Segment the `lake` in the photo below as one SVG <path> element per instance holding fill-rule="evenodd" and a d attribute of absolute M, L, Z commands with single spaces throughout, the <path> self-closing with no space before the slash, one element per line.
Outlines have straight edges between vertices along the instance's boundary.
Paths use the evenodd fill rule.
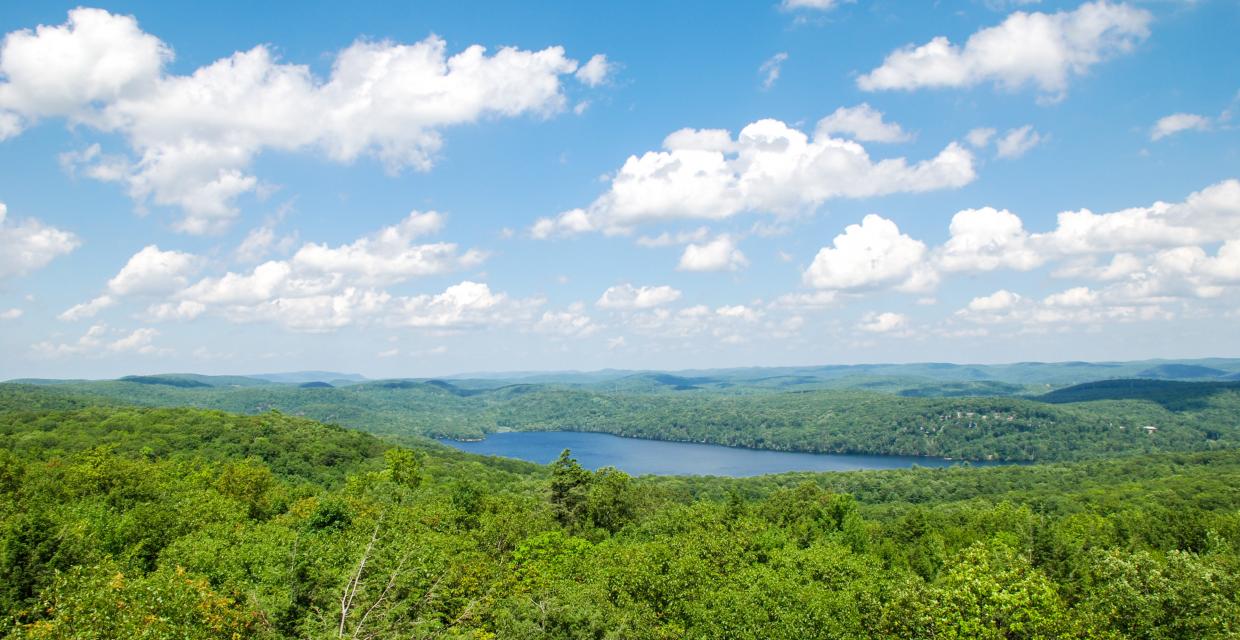
<path fill-rule="evenodd" d="M 934 457 L 797 453 L 631 438 L 599 433 L 553 431 L 549 432 L 509 432 L 492 434 L 482 441 L 462 441 L 443 439 L 439 442 L 470 453 L 514 458 L 544 464 L 554 461 L 564 449 L 569 449 L 582 466 L 591 469 L 611 466 L 633 475 L 709 475 L 743 477 L 797 471 L 844 471 L 906 468 L 915 465 L 926 467 L 942 467 L 960 463 Z M 978 465 L 995 463 L 970 463 Z"/>

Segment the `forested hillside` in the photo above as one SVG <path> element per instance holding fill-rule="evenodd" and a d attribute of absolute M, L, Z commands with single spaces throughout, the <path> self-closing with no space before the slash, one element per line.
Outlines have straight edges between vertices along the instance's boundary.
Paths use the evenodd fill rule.
<path fill-rule="evenodd" d="M 1240 632 L 1240 452 L 1153 455 L 1057 465 L 792 475 L 740 480 L 701 478 L 631 478 L 615 470 L 586 471 L 566 457 L 550 467 L 470 457 L 429 443 L 407 450 L 370 436 L 274 413 L 246 417 L 205 410 L 119 407 L 72 408 L 0 413 L 0 599 L 0 622 L 10 638 L 859 638 L 1229 638 Z"/>
<path fill-rule="evenodd" d="M 200 407 L 254 415 L 273 410 L 384 435 L 477 438 L 498 430 L 568 430 L 599 431 L 621 435 L 792 451 L 924 455 L 976 460 L 1045 461 L 1164 451 L 1207 451 L 1240 445 L 1240 383 L 1114 380 L 1069 387 L 1036 397 L 937 396 L 927 397 L 862 390 L 750 391 L 742 394 L 695 389 L 634 393 L 573 388 L 548 384 L 460 385 L 445 381 L 376 381 L 341 387 L 304 387 L 296 385 L 196 385 L 179 376 L 166 383 L 130 380 L 64 383 L 52 386 L 0 384 L 0 406 L 70 408 L 94 403 Z M 676 379 L 677 386 L 692 386 L 693 379 Z"/>

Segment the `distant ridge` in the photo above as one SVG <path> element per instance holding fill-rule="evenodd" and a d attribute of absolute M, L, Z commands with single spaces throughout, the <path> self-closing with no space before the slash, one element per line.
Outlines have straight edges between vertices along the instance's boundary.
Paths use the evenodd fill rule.
<path fill-rule="evenodd" d="M 360 374 L 310 370 L 306 371 L 299 371 L 276 373 L 248 374 L 243 377 L 253 378 L 270 382 L 289 384 L 301 384 L 309 382 L 323 382 L 334 383 L 339 381 L 352 382 L 362 382 L 368 379 Z"/>
<path fill-rule="evenodd" d="M 763 379 L 798 379 L 822 382 L 862 377 L 898 377 L 922 379 L 926 382 L 957 383 L 986 381 L 1005 384 L 1065 386 L 1104 379 L 1129 378 L 1145 378 L 1167 380 L 1237 379 L 1240 375 L 1240 358 L 1204 358 L 1200 359 L 1159 359 L 1094 362 L 1079 361 L 982 364 L 934 362 L 834 364 L 817 365 L 666 370 L 638 369 L 606 369 L 594 371 L 519 371 L 466 373 L 441 377 L 448 380 L 503 380 L 530 383 L 584 385 L 611 384 L 620 387 L 642 381 L 661 386 L 659 381 L 676 378 L 695 381 L 682 386 L 699 386 L 707 381 L 722 384 Z"/>

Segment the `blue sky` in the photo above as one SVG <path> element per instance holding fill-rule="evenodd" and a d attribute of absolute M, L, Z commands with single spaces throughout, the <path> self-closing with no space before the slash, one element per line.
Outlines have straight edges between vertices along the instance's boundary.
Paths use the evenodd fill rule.
<path fill-rule="evenodd" d="M 414 6 L 395 2 L 345 10 L 336 5 L 112 3 L 95 8 L 32 2 L 0 9 L 0 250 L 0 376 L 96 377 L 159 371 L 227 373 L 320 368 L 389 377 L 487 370 L 658 368 L 933 360 L 965 362 L 1235 356 L 1240 348 L 1240 113 L 1240 6 L 1233 2 L 857 2 L 659 3 Z"/>

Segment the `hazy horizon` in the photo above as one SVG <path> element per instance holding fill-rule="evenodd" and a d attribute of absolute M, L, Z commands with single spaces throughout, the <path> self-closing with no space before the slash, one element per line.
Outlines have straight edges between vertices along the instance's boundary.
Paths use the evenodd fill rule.
<path fill-rule="evenodd" d="M 1197 358 L 1144 358 L 1129 360 L 1084 360 L 971 362 L 926 361 L 857 362 L 851 363 L 813 363 L 725 366 L 719 367 L 560 369 L 540 369 L 478 370 L 412 375 L 369 375 L 364 372 L 313 368 L 258 372 L 187 370 L 144 370 L 97 377 L 65 377 L 17 376 L 0 381 L 8 381 L 28 379 L 65 380 L 111 380 L 131 376 L 175 375 L 197 375 L 223 377 L 244 377 L 257 378 L 316 373 L 340 376 L 358 376 L 366 380 L 376 380 L 410 378 L 425 379 L 468 379 L 472 377 L 497 379 L 548 376 L 559 374 L 589 376 L 611 373 L 623 374 L 662 373 L 672 374 L 757 369 L 805 369 L 843 367 L 892 367 L 930 365 L 950 365 L 956 367 L 999 367 L 1025 365 L 1067 365 L 1081 363 L 1097 365 L 1108 365 L 1161 362 L 1178 363 L 1227 362 L 1240 361 L 1240 357 L 1210 356 Z M 326 380 L 327 375 L 316 379 Z"/>

